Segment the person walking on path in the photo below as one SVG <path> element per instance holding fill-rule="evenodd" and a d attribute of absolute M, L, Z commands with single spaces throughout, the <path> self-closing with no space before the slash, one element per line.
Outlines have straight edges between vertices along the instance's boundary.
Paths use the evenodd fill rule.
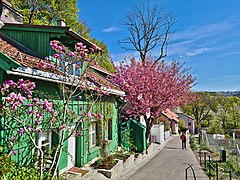
<path fill-rule="evenodd" d="M 180 138 L 182 142 L 182 149 L 186 149 L 186 143 L 187 139 L 185 133 L 186 132 L 182 132 L 181 136 L 180 137 Z"/>

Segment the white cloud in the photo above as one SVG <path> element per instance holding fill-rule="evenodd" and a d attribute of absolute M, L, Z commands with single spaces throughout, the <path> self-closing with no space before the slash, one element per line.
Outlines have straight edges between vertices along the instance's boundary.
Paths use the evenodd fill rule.
<path fill-rule="evenodd" d="M 224 35 L 221 37 L 225 37 L 227 32 L 231 29 L 234 28 L 240 24 L 235 22 L 225 20 L 225 21 L 219 23 L 207 24 L 203 26 L 198 25 L 196 26 L 189 27 L 188 29 L 174 33 L 173 40 L 169 45 L 168 50 L 168 55 L 171 56 L 195 56 L 199 54 L 201 54 L 207 51 L 213 50 L 217 48 L 221 45 L 222 47 L 222 44 L 218 44 L 217 41 L 220 41 L 219 36 L 216 41 L 216 36 L 220 35 Z M 203 46 L 200 49 L 199 46 Z M 211 49 L 210 48 L 206 47 L 211 47 Z"/>
<path fill-rule="evenodd" d="M 107 33 L 118 31 L 120 30 L 120 29 L 114 26 L 112 26 L 108 28 L 102 30 L 102 32 Z"/>
<path fill-rule="evenodd" d="M 201 48 L 196 49 L 191 52 L 186 53 L 187 56 L 195 56 L 203 53 L 209 51 L 209 48 L 205 47 Z"/>
<path fill-rule="evenodd" d="M 240 54 L 240 51 L 236 51 L 232 52 L 226 53 L 226 55 L 231 55 Z"/>
<path fill-rule="evenodd" d="M 204 38 L 220 34 L 240 24 L 227 21 L 223 21 L 223 22 L 211 24 L 208 24 L 204 26 L 199 26 L 201 25 L 191 27 L 183 31 L 182 31 L 175 33 L 173 39 L 176 41 L 182 41 L 193 40 L 195 41 Z"/>

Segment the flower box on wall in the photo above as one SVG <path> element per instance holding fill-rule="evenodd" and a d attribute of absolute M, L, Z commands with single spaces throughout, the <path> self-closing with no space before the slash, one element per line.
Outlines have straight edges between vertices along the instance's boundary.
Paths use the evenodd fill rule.
<path fill-rule="evenodd" d="M 102 174 L 108 178 L 110 178 L 110 179 L 117 176 L 118 175 L 122 172 L 123 168 L 123 160 L 118 160 L 117 164 L 110 169 L 109 170 L 105 169 L 98 169 L 98 172 Z"/>
<path fill-rule="evenodd" d="M 137 164 L 141 162 L 142 162 L 143 156 L 142 154 L 135 154 L 135 159 L 134 160 L 135 164 Z"/>
<path fill-rule="evenodd" d="M 125 169 L 134 165 L 135 161 L 134 162 L 135 157 L 134 159 L 134 154 L 131 154 L 123 163 L 123 168 Z"/>

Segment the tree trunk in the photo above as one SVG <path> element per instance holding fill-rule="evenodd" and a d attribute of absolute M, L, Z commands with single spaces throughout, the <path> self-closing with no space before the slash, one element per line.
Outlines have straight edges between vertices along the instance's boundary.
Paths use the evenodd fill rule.
<path fill-rule="evenodd" d="M 40 178 L 38 179 L 42 180 L 43 178 L 43 161 L 44 153 L 41 148 L 40 150 L 39 148 L 40 156 L 39 162 L 40 166 Z"/>
<path fill-rule="evenodd" d="M 198 119 L 197 121 L 197 131 L 199 139 L 199 143 L 198 141 L 199 145 L 201 142 L 201 135 L 200 131 L 201 127 L 201 123 Z"/>
<path fill-rule="evenodd" d="M 59 145 L 59 150 L 57 147 L 57 153 L 56 151 L 57 155 L 55 161 L 53 163 L 54 165 L 52 171 L 52 178 L 50 179 L 54 179 L 54 178 L 57 174 L 57 172 L 61 156 L 63 146 L 64 140 L 65 130 L 63 130 L 61 136 L 60 142 Z"/>
<path fill-rule="evenodd" d="M 146 140 L 148 140 L 149 139 L 150 141 L 150 135 L 151 129 L 153 125 L 154 119 L 152 118 L 148 118 L 148 120 L 145 114 L 144 118 L 146 123 Z"/>
<path fill-rule="evenodd" d="M 148 140 L 148 138 L 150 142 L 150 133 L 151 128 L 152 127 L 148 126 L 146 128 L 146 140 Z"/>

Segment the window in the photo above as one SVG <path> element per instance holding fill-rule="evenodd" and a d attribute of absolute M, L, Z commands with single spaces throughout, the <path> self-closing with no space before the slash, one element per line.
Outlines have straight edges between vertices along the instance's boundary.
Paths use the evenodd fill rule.
<path fill-rule="evenodd" d="M 91 123 L 89 129 L 89 138 L 90 148 L 96 146 L 96 122 L 89 122 Z"/>
<path fill-rule="evenodd" d="M 52 141 L 51 143 L 52 133 L 50 132 L 45 132 L 47 131 L 40 133 L 38 139 L 39 137 L 38 141 L 38 145 L 41 146 L 42 146 L 42 150 L 46 153 L 49 152 L 49 151 L 51 147 L 51 145 Z"/>
<path fill-rule="evenodd" d="M 107 140 L 109 139 L 109 128 L 108 121 L 105 122 L 104 133 L 105 131 L 104 136 L 105 136 L 104 139 Z"/>
<path fill-rule="evenodd" d="M 60 71 L 65 72 L 63 73 L 68 73 L 69 75 L 73 75 L 80 76 L 82 65 L 80 64 L 83 64 L 79 61 L 80 62 L 75 62 L 77 64 L 73 64 L 74 62 L 69 62 L 69 60 L 58 60 L 52 56 L 49 56 L 49 60 L 55 62 L 56 64 L 60 64 Z M 63 55 L 62 54 L 62 59 L 64 59 Z"/>

